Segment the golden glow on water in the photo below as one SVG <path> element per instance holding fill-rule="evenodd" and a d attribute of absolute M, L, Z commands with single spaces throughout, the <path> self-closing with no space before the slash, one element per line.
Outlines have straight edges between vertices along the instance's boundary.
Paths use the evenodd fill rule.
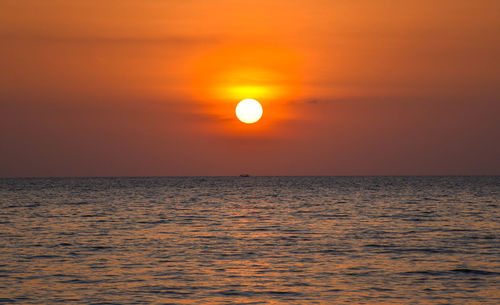
<path fill-rule="evenodd" d="M 458 299 L 470 299 L 482 304 L 495 304 L 499 292 L 500 264 L 495 260 L 498 247 L 495 237 L 500 227 L 494 220 L 499 216 L 493 191 L 498 185 L 495 177 L 464 178 L 372 177 L 229 177 L 193 178 L 133 178 L 37 180 L 13 186 L 24 191 L 25 198 L 4 188 L 0 190 L 6 208 L 1 210 L 0 259 L 2 263 L 2 298 L 30 298 L 38 303 L 73 302 L 85 304 L 94 302 L 204 304 L 222 303 L 311 304 L 352 303 L 390 304 L 399 299 L 407 303 L 440 304 Z"/>

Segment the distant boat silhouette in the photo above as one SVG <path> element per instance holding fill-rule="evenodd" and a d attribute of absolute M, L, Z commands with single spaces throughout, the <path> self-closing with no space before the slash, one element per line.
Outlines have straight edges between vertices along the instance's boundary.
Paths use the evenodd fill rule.
<path fill-rule="evenodd" d="M 248 174 L 240 174 L 240 177 L 250 177 L 250 175 Z"/>

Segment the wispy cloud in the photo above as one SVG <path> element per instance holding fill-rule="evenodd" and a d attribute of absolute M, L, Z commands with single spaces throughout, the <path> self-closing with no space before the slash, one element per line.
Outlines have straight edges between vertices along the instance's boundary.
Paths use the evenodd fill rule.
<path fill-rule="evenodd" d="M 52 35 L 32 33 L 27 33 L 23 34 L 0 34 L 0 40 L 21 41 L 30 41 L 56 43 L 87 44 L 152 44 L 184 46 L 216 44 L 222 41 L 222 37 L 206 36 L 203 35 L 197 36 L 167 35 L 154 37 L 136 37 L 132 36 L 112 37 L 103 36 L 65 35 Z"/>

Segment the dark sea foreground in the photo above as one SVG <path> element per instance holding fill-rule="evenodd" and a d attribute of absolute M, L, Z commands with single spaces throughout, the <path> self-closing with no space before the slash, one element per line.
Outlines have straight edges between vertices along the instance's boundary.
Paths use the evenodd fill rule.
<path fill-rule="evenodd" d="M 13 304 L 423 304 L 500 304 L 500 177 L 249 177 L 115 178 L 0 179 L 0 303 Z"/>

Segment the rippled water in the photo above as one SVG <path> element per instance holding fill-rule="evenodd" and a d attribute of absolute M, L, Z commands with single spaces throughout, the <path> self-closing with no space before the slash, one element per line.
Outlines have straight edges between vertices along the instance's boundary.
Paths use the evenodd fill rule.
<path fill-rule="evenodd" d="M 187 177 L 183 178 L 92 178 L 70 179 L 0 179 L 0 303 L 47 304 L 319 304 L 500 304 L 500 177 Z"/>

